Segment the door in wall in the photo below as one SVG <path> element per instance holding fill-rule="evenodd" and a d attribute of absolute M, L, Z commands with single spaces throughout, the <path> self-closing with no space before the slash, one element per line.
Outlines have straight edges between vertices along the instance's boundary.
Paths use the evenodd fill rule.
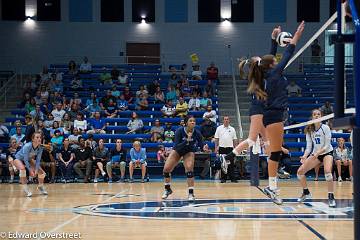
<path fill-rule="evenodd" d="M 160 43 L 141 43 L 127 42 L 126 47 L 127 64 L 160 64 Z"/>

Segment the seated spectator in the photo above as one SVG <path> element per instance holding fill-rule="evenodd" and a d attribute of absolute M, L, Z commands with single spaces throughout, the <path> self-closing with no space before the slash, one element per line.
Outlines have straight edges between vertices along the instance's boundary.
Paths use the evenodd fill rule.
<path fill-rule="evenodd" d="M 204 91 L 206 91 L 209 97 L 211 97 L 215 96 L 216 91 L 215 88 L 215 84 L 212 83 L 211 80 L 208 80 L 206 85 L 204 89 Z"/>
<path fill-rule="evenodd" d="M 135 141 L 133 144 L 133 148 L 131 148 L 130 152 L 130 156 L 129 171 L 130 177 L 129 182 L 132 183 L 133 181 L 133 174 L 134 168 L 141 167 L 141 172 L 142 176 L 141 181 L 143 183 L 145 182 L 144 178 L 145 178 L 147 162 L 146 161 L 146 150 L 145 148 L 141 148 L 141 144 L 139 141 Z"/>
<path fill-rule="evenodd" d="M 52 91 L 55 92 L 63 92 L 64 90 L 63 82 L 59 79 L 55 79 L 54 83 L 52 87 Z"/>
<path fill-rule="evenodd" d="M 73 122 L 71 121 L 70 116 L 68 113 L 65 113 L 62 120 L 60 124 L 60 126 L 63 130 L 64 134 L 68 134 L 70 133 L 73 126 Z"/>
<path fill-rule="evenodd" d="M 78 73 L 77 66 L 75 62 L 76 61 L 71 60 L 70 62 L 69 60 L 68 69 L 68 73 L 72 75 L 76 75 Z"/>
<path fill-rule="evenodd" d="M 140 94 L 139 96 L 140 97 L 136 99 L 136 109 L 139 110 L 147 110 L 149 105 L 148 102 L 146 95 L 147 97 L 147 95 Z"/>
<path fill-rule="evenodd" d="M 164 132 L 164 143 L 173 143 L 175 135 L 175 133 L 172 129 L 172 126 L 170 122 L 169 122 L 167 123 L 166 124 L 166 128 Z"/>
<path fill-rule="evenodd" d="M 102 110 L 100 106 L 99 106 L 97 101 L 95 100 L 93 100 L 93 103 L 87 106 L 83 111 L 90 115 L 88 116 L 91 118 L 93 118 L 96 112 L 101 112 Z"/>
<path fill-rule="evenodd" d="M 3 143 L 7 142 L 5 143 L 9 142 L 9 138 L 10 138 L 9 134 L 9 130 L 8 129 L 5 125 L 1 124 L 0 125 L 0 142 L 5 142 Z"/>
<path fill-rule="evenodd" d="M 55 130 L 54 133 L 53 137 L 51 139 L 51 143 L 55 152 L 61 149 L 62 148 L 63 138 L 64 140 L 63 134 L 62 136 L 60 130 Z"/>
<path fill-rule="evenodd" d="M 97 143 L 94 139 L 93 134 L 88 134 L 88 137 L 85 142 L 86 146 L 88 146 L 93 150 L 97 147 Z"/>
<path fill-rule="evenodd" d="M 176 106 L 176 114 L 178 117 L 185 118 L 187 116 L 188 112 L 188 104 L 185 102 L 183 97 L 181 97 L 180 96 L 179 101 Z"/>
<path fill-rule="evenodd" d="M 100 106 L 104 111 L 105 109 L 109 104 L 109 101 L 112 100 L 112 102 L 116 102 L 116 99 L 113 95 L 112 97 L 112 92 L 111 90 L 107 90 L 106 95 L 101 99 Z"/>
<path fill-rule="evenodd" d="M 107 118 L 113 118 L 117 117 L 118 113 L 118 110 L 116 102 L 114 102 L 114 101 L 110 99 L 107 106 L 105 106 L 104 113 Z"/>
<path fill-rule="evenodd" d="M 49 98 L 49 93 L 45 85 L 42 85 L 40 89 L 40 91 L 41 99 L 45 98 Z"/>
<path fill-rule="evenodd" d="M 90 62 L 89 62 L 87 57 L 84 57 L 83 62 L 82 64 L 81 62 L 80 68 L 80 72 L 83 73 L 88 73 L 92 72 L 92 66 Z"/>
<path fill-rule="evenodd" d="M 180 70 L 181 74 L 187 76 L 188 72 L 187 71 L 187 63 L 186 65 L 185 63 L 181 65 Z"/>
<path fill-rule="evenodd" d="M 14 179 L 15 173 L 19 172 L 14 163 L 15 157 L 15 155 L 21 148 L 17 143 L 16 139 L 11 138 L 10 141 L 10 145 L 6 152 L 7 160 L 9 168 L 10 178 L 9 182 L 10 184 L 14 182 Z"/>
<path fill-rule="evenodd" d="M 83 88 L 82 80 L 81 80 L 80 76 L 77 75 L 76 74 L 70 83 L 70 88 L 73 90 L 79 90 Z"/>
<path fill-rule="evenodd" d="M 33 112 L 31 111 L 35 110 L 36 104 L 36 102 L 34 98 L 32 98 L 31 97 L 30 102 L 26 102 L 24 106 L 24 110 L 28 113 Z"/>
<path fill-rule="evenodd" d="M 53 147 L 49 144 L 45 144 L 43 150 L 41 158 L 41 162 L 40 165 L 43 170 L 47 173 L 47 176 L 50 176 L 49 181 L 49 183 L 55 183 L 56 169 L 56 162 L 53 156 Z M 49 171 L 51 173 L 49 174 L 48 174 Z"/>
<path fill-rule="evenodd" d="M 172 102 L 169 100 L 167 100 L 166 104 L 162 107 L 161 112 L 163 113 L 163 117 L 171 117 L 169 118 L 174 117 L 176 110 L 175 112 L 175 107 L 173 107 Z"/>
<path fill-rule="evenodd" d="M 179 125 L 179 127 L 185 127 L 186 125 L 184 119 L 181 119 Z"/>
<path fill-rule="evenodd" d="M 157 157 L 158 163 L 164 163 L 167 159 L 169 157 L 170 153 L 168 150 L 167 152 L 165 148 L 162 144 L 161 146 L 160 144 L 159 149 L 157 152 Z"/>
<path fill-rule="evenodd" d="M 349 168 L 349 178 L 348 180 L 352 181 L 353 177 L 352 176 L 352 160 L 350 157 L 350 150 L 345 146 L 345 142 L 344 138 L 340 138 L 337 140 L 338 144 L 338 145 L 334 152 L 334 157 L 335 163 L 337 167 L 338 178 L 338 182 L 342 182 L 342 176 L 341 178 L 342 172 L 341 166 L 348 166 Z"/>
<path fill-rule="evenodd" d="M 183 84 L 181 88 L 181 92 L 183 95 L 183 97 L 190 97 L 191 93 L 191 89 L 189 85 L 189 82 L 186 80 Z"/>
<path fill-rule="evenodd" d="M 43 121 L 42 120 L 38 120 L 37 123 L 37 131 L 43 132 L 42 133 L 43 140 L 45 143 L 49 143 L 51 140 L 51 138 L 50 131 L 46 129 L 46 128 Z M 33 129 L 33 132 L 35 132 L 35 129 Z M 26 139 L 26 134 L 25 137 Z"/>
<path fill-rule="evenodd" d="M 155 95 L 154 93 L 155 103 L 164 103 L 165 101 L 165 97 L 163 91 L 162 92 L 160 87 L 157 87 L 156 90 Z"/>
<path fill-rule="evenodd" d="M 196 94 L 197 96 L 201 96 L 202 92 L 202 91 L 198 84 L 197 84 L 193 87 L 191 87 L 191 95 Z"/>
<path fill-rule="evenodd" d="M 130 91 L 129 87 L 125 87 L 124 89 L 123 96 L 124 94 L 124 99 L 129 103 L 127 104 L 131 104 L 133 101 L 133 95 Z"/>
<path fill-rule="evenodd" d="M 72 133 L 68 138 L 70 146 L 73 149 L 77 149 L 79 146 L 79 139 L 81 136 L 79 131 L 75 126 L 72 131 Z"/>
<path fill-rule="evenodd" d="M 102 117 L 101 116 L 100 112 L 95 112 L 94 119 L 90 119 L 89 122 L 90 126 L 90 130 L 87 131 L 87 134 L 103 134 L 107 133 L 105 131 L 106 125 L 104 120 L 100 118 Z"/>
<path fill-rule="evenodd" d="M 193 93 L 192 97 L 189 101 L 188 107 L 190 111 L 198 111 L 200 108 L 200 99 L 199 101 L 198 97 L 196 93 Z"/>
<path fill-rule="evenodd" d="M 200 65 L 197 64 L 193 66 L 193 70 L 191 74 L 193 80 L 202 80 L 202 71 L 200 69 Z"/>
<path fill-rule="evenodd" d="M 328 115 L 333 113 L 334 111 L 332 106 L 330 102 L 328 101 L 326 101 L 324 105 L 320 108 L 321 113 L 322 111 L 322 116 Z"/>
<path fill-rule="evenodd" d="M 74 121 L 76 118 L 79 112 L 80 113 L 81 113 L 79 105 L 78 105 L 74 103 L 71 106 L 70 111 L 68 111 L 68 113 L 70 117 L 71 121 Z"/>
<path fill-rule="evenodd" d="M 104 139 L 99 139 L 98 143 L 98 147 L 95 148 L 93 152 L 93 160 L 96 164 L 96 168 L 95 173 L 94 183 L 97 183 L 98 181 L 99 172 L 101 172 L 101 174 L 104 178 L 106 174 L 106 173 L 104 170 L 104 166 L 106 166 L 108 161 L 110 157 L 110 154 L 108 148 L 105 147 L 104 143 Z"/>
<path fill-rule="evenodd" d="M 301 87 L 300 87 L 296 84 L 294 80 L 291 80 L 290 84 L 286 87 L 287 93 L 288 91 L 288 95 L 289 97 L 293 97 L 295 96 L 300 97 L 301 95 L 301 91 L 302 91 Z"/>
<path fill-rule="evenodd" d="M 25 92 L 21 103 L 20 104 L 20 108 L 25 108 L 26 103 L 27 104 L 30 104 L 31 98 L 32 98 L 30 93 Z M 34 101 L 35 103 L 35 100 Z"/>
<path fill-rule="evenodd" d="M 173 85 L 169 85 L 168 88 L 168 92 L 166 94 L 166 101 L 170 101 L 173 103 L 171 104 L 176 104 L 177 96 L 175 89 Z"/>
<path fill-rule="evenodd" d="M 47 115 L 52 112 L 53 108 L 53 105 L 50 103 L 49 102 L 47 98 L 43 98 L 45 99 L 42 99 L 42 102 L 40 106 L 40 111 L 45 115 Z"/>
<path fill-rule="evenodd" d="M 148 92 L 145 87 L 145 85 L 140 85 L 139 89 L 136 93 L 136 98 L 140 98 L 141 95 L 146 97 L 147 99 L 148 95 Z"/>
<path fill-rule="evenodd" d="M 126 85 L 128 84 L 128 75 L 126 75 L 124 70 L 120 70 L 120 74 L 118 78 L 118 80 L 119 84 Z"/>
<path fill-rule="evenodd" d="M 211 62 L 209 67 L 207 69 L 207 79 L 213 80 L 217 80 L 218 78 L 218 69 L 215 65 L 215 63 Z"/>
<path fill-rule="evenodd" d="M 208 95 L 206 91 L 204 91 L 201 99 L 200 100 L 200 110 L 207 110 L 207 106 L 210 105 L 212 105 L 212 101 L 211 98 L 208 98 Z"/>
<path fill-rule="evenodd" d="M 92 102 L 96 101 L 98 104 L 99 102 L 99 101 L 95 93 L 93 92 L 91 92 L 90 97 L 90 98 L 86 100 L 86 106 L 88 106 L 92 104 L 94 103 Z"/>
<path fill-rule="evenodd" d="M 113 178 L 112 169 L 115 168 L 119 167 L 120 171 L 121 177 L 119 182 L 125 182 L 125 178 L 126 158 L 127 152 L 122 146 L 122 141 L 121 139 L 117 139 L 115 144 L 115 148 L 111 150 L 110 154 L 111 156 L 111 160 L 107 163 L 106 168 L 109 178 L 108 182 L 111 183 Z"/>
<path fill-rule="evenodd" d="M 119 90 L 118 91 L 116 85 L 114 85 L 113 84 L 111 93 L 113 97 L 118 98 L 120 95 L 121 94 Z"/>
<path fill-rule="evenodd" d="M 56 108 L 50 113 L 53 115 L 54 121 L 56 121 L 60 122 L 63 118 L 64 114 L 66 113 L 64 109 L 63 111 L 63 105 L 61 103 L 57 103 Z"/>
<path fill-rule="evenodd" d="M 113 83 L 111 74 L 108 72 L 107 71 L 107 70 L 104 66 L 102 69 L 102 73 L 100 75 L 100 79 L 103 84 L 103 85 L 107 86 L 111 86 Z"/>
<path fill-rule="evenodd" d="M 216 124 L 217 116 L 217 114 L 215 110 L 213 110 L 211 105 L 209 105 L 207 106 L 207 110 L 203 115 L 203 119 L 207 119 L 211 120 L 214 124 Z"/>
<path fill-rule="evenodd" d="M 74 121 L 74 128 L 77 128 L 80 132 L 84 132 L 84 134 L 87 130 L 87 120 L 84 119 L 84 116 L 80 111 L 77 115 L 76 119 Z"/>
<path fill-rule="evenodd" d="M 66 100 L 67 99 L 63 96 L 62 96 L 60 92 L 54 92 L 54 96 L 52 99 L 50 96 L 50 103 L 54 106 L 58 105 L 56 104 L 59 103 L 64 104 Z"/>
<path fill-rule="evenodd" d="M 111 78 L 113 81 L 117 81 L 119 77 L 120 73 L 116 66 L 114 64 L 111 71 Z"/>
<path fill-rule="evenodd" d="M 177 82 L 178 83 L 177 75 L 178 74 L 174 73 L 172 74 L 171 74 L 169 82 L 169 85 L 176 86 Z"/>
<path fill-rule="evenodd" d="M 41 92 L 39 89 L 38 92 L 37 90 L 34 98 L 35 102 L 35 104 L 41 104 L 42 101 Z"/>
<path fill-rule="evenodd" d="M 52 127 L 54 120 L 54 116 L 51 112 L 50 114 L 48 114 L 47 118 L 44 122 L 45 129 L 46 128 L 48 129 Z M 31 116 L 30 117 L 31 119 Z"/>
<path fill-rule="evenodd" d="M 178 98 L 183 95 L 182 92 L 182 84 L 181 83 L 177 83 L 175 89 L 177 99 Z"/>
<path fill-rule="evenodd" d="M 74 163 L 75 163 L 75 154 L 71 147 L 70 146 L 70 142 L 68 138 L 64 138 L 63 141 L 63 146 L 59 152 L 58 155 L 58 161 L 62 178 L 61 179 L 62 182 L 65 183 L 69 182 L 72 175 Z"/>
<path fill-rule="evenodd" d="M 154 96 L 155 93 L 157 89 L 157 87 L 160 87 L 160 84 L 156 78 L 148 87 L 148 92 L 150 96 Z"/>
<path fill-rule="evenodd" d="M 74 94 L 73 98 L 70 99 L 70 101 L 69 105 L 72 106 L 74 104 L 79 105 L 77 106 L 82 107 L 82 99 L 80 98 L 78 93 L 76 92 L 74 92 Z"/>
<path fill-rule="evenodd" d="M 152 127 L 150 131 L 151 137 L 151 142 L 162 142 L 163 140 L 164 129 L 161 125 L 160 127 L 160 123 L 159 119 L 156 119 L 155 122 L 154 126 Z"/>
<path fill-rule="evenodd" d="M 117 101 L 118 110 L 120 111 L 124 111 L 128 110 L 128 103 L 125 99 L 123 94 L 122 93 Z"/>
<path fill-rule="evenodd" d="M 22 127 L 16 127 L 16 133 L 10 137 L 12 138 L 10 139 L 15 139 L 18 146 L 22 146 L 23 145 L 22 140 L 23 140 L 25 136 L 26 135 L 22 133 Z"/>
<path fill-rule="evenodd" d="M 201 125 L 200 131 L 205 140 L 212 140 L 213 136 L 214 137 L 216 130 L 216 124 L 215 124 L 208 118 L 204 118 L 204 119 Z"/>
<path fill-rule="evenodd" d="M 41 111 L 40 105 L 38 104 L 36 104 L 35 109 L 29 113 L 31 115 L 33 119 L 39 119 L 44 120 L 44 115 Z"/>
<path fill-rule="evenodd" d="M 22 128 L 22 123 L 21 122 L 20 120 L 16 120 L 13 124 L 14 127 L 12 128 L 11 129 L 9 133 L 9 136 L 11 136 L 15 134 L 16 134 L 17 130 L 17 127 L 19 127 L 23 129 L 22 130 L 23 135 L 25 132 L 25 128 Z"/>
<path fill-rule="evenodd" d="M 41 71 L 39 75 L 40 77 L 40 85 L 45 84 L 46 84 L 50 81 L 51 77 L 51 73 L 49 73 L 48 68 L 47 66 L 43 66 L 42 71 L 42 73 Z"/>
<path fill-rule="evenodd" d="M 132 112 L 131 117 L 127 125 L 128 130 L 130 130 L 125 134 L 130 134 L 141 133 L 144 125 L 142 120 L 138 118 L 138 116 L 136 112 Z"/>
<path fill-rule="evenodd" d="M 85 146 L 85 139 L 81 137 L 79 139 L 79 147 L 75 152 L 75 162 L 74 167 L 73 167 L 76 173 L 82 178 L 84 178 L 84 183 L 88 183 L 89 181 L 90 176 L 92 168 L 92 151 L 89 146 Z M 86 174 L 85 177 L 83 173 L 81 169 L 81 167 L 86 167 Z"/>

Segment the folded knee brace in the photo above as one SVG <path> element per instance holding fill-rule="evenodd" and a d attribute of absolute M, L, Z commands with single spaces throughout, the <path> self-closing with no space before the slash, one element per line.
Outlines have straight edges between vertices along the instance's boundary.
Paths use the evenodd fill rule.
<path fill-rule="evenodd" d="M 194 176 L 194 172 L 192 171 L 190 171 L 186 173 L 187 178 L 193 178 Z"/>
<path fill-rule="evenodd" d="M 333 175 L 330 173 L 325 173 L 325 177 L 326 181 L 333 181 Z"/>
<path fill-rule="evenodd" d="M 271 160 L 277 162 L 279 162 L 281 159 L 282 155 L 282 151 L 278 151 L 276 152 L 271 152 L 270 159 Z"/>
<path fill-rule="evenodd" d="M 27 175 L 26 174 L 26 170 L 20 170 L 19 173 L 19 177 L 26 177 Z"/>
<path fill-rule="evenodd" d="M 297 178 L 300 180 L 304 177 L 306 176 L 302 174 L 297 174 Z"/>

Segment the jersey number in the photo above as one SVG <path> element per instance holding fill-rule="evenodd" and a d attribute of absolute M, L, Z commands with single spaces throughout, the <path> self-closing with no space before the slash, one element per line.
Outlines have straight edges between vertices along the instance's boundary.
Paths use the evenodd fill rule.
<path fill-rule="evenodd" d="M 320 144 L 320 138 L 315 138 L 315 140 L 316 144 Z"/>

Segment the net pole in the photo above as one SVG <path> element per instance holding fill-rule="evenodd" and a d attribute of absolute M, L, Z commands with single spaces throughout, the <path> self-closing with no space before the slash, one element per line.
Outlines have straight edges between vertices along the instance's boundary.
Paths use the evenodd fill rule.
<path fill-rule="evenodd" d="M 335 90 L 335 108 L 334 110 L 335 118 L 342 118 L 345 116 L 344 113 L 344 76 L 345 70 L 344 72 L 345 64 L 345 50 L 344 43 L 341 41 L 336 41 L 335 44 L 335 75 L 334 73 L 335 81 L 335 86 L 337 90 L 336 92 Z M 337 3 L 337 32 L 338 40 L 339 40 L 342 34 L 342 0 L 338 0 Z"/>

